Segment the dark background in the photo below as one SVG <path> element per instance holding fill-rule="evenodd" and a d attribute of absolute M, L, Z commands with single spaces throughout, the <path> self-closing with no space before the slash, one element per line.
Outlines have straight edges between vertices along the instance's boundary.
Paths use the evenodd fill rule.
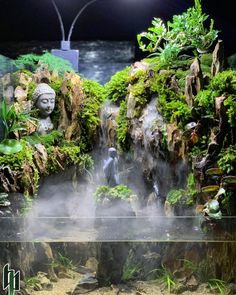
<path fill-rule="evenodd" d="M 171 19 L 174 14 L 179 14 L 194 4 L 194 0 L 98 0 L 86 9 L 79 19 L 75 26 L 72 36 L 72 40 L 129 40 L 134 41 L 137 47 L 136 38 L 136 34 L 146 30 L 151 23 L 153 17 L 160 17 L 166 20 Z M 53 41 L 61 39 L 61 34 L 57 16 L 50 0 L 0 0 L 0 42 L 27 42 L 35 40 L 40 41 Z M 236 52 L 236 12 L 231 1 L 202 0 L 203 11 L 211 16 L 215 21 L 215 27 L 221 31 L 220 36 L 224 41 L 227 56 Z M 61 12 L 67 34 L 71 23 L 77 12 L 88 0 L 55 0 Z"/>

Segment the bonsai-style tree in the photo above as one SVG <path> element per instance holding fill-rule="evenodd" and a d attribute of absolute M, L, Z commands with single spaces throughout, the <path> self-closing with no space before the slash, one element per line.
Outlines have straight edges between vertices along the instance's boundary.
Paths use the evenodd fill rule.
<path fill-rule="evenodd" d="M 203 13 L 200 0 L 195 0 L 195 6 L 190 8 L 185 12 L 180 15 L 174 15 L 172 21 L 168 21 L 166 26 L 160 18 L 154 18 L 152 22 L 152 27 L 148 28 L 148 32 L 144 32 L 137 35 L 139 46 L 142 51 L 146 51 L 158 56 L 160 62 L 166 65 L 169 65 L 183 53 L 191 50 L 194 54 L 206 52 L 212 45 L 218 36 L 218 31 L 214 29 L 214 20 L 211 18 L 209 28 L 205 28 L 205 22 L 209 16 Z M 147 41 L 144 43 L 144 38 Z"/>

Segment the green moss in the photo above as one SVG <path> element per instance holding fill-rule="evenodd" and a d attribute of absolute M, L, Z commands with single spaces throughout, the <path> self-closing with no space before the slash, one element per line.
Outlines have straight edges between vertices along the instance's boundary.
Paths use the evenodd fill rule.
<path fill-rule="evenodd" d="M 82 141 L 87 144 L 87 149 L 91 149 L 95 141 L 95 138 L 97 134 L 97 129 L 100 123 L 99 112 L 104 101 L 105 97 L 104 87 L 98 83 L 94 81 L 88 80 L 83 80 L 83 88 L 85 95 L 84 105 L 82 110 L 78 115 L 79 123 L 80 121 L 81 131 Z"/>
<path fill-rule="evenodd" d="M 195 108 L 199 110 L 202 114 L 214 116 L 215 112 L 215 98 L 217 97 L 217 93 L 215 91 L 209 90 L 201 90 L 197 95 L 194 101 Z"/>
<path fill-rule="evenodd" d="M 134 117 L 138 118 L 139 117 L 140 117 L 142 111 L 145 106 L 150 99 L 150 86 L 148 72 L 147 70 L 137 70 L 133 75 L 129 77 L 129 83 L 131 84 L 130 88 L 130 92 L 134 99 L 136 103 L 135 102 L 135 106 L 134 113 L 135 111 Z"/>
<path fill-rule="evenodd" d="M 109 82 L 105 84 L 105 97 L 110 100 L 114 103 L 118 105 L 124 100 L 127 94 L 127 91 L 129 74 L 131 67 L 127 67 L 122 70 L 117 72 L 116 74 L 112 76 Z"/>
<path fill-rule="evenodd" d="M 82 154 L 79 146 L 62 146 L 60 147 L 49 147 L 47 150 L 48 154 L 48 158 L 46 170 L 46 174 L 49 174 L 58 172 L 67 167 L 74 165 L 76 165 L 81 173 L 83 173 L 88 169 L 89 169 L 93 166 L 93 162 L 92 158 L 88 155 L 86 154 Z"/>
<path fill-rule="evenodd" d="M 163 115 L 167 122 L 174 123 L 172 122 L 177 122 L 178 126 L 178 127 L 182 128 L 190 121 L 191 115 L 190 109 L 186 103 L 182 101 L 178 100 L 175 101 L 167 102 L 163 108 Z"/>
<path fill-rule="evenodd" d="M 169 87 L 169 79 L 176 73 L 172 70 L 168 70 L 158 73 L 154 73 L 154 77 L 150 79 L 150 91 L 152 95 L 157 94 L 157 106 L 167 123 L 173 123 L 175 120 L 180 128 L 184 126 L 185 124 L 189 122 L 190 118 L 190 109 L 184 99 L 184 95 L 181 91 L 177 92 Z M 184 73 L 179 71 L 179 77 L 182 74 Z"/>
<path fill-rule="evenodd" d="M 22 148 L 23 146 L 22 151 L 19 152 L 14 154 L 8 155 L 0 156 L 0 165 L 9 166 L 10 169 L 14 172 L 15 172 L 18 178 L 18 184 L 20 187 L 20 191 L 21 191 L 28 195 L 29 194 L 35 191 L 39 181 L 39 173 L 33 161 L 33 157 L 34 149 L 28 144 L 25 141 L 21 140 Z M 26 164 L 29 169 L 27 169 L 27 173 L 28 174 L 24 173 L 24 167 Z"/>
<path fill-rule="evenodd" d="M 215 91 L 216 91 L 218 95 L 222 95 L 226 93 L 233 94 L 236 92 L 236 86 L 235 88 L 236 80 L 236 72 L 232 70 L 227 70 L 217 74 L 211 81 L 209 87 L 210 90 Z"/>
<path fill-rule="evenodd" d="M 35 89 L 36 89 L 37 85 L 35 82 L 30 82 L 28 86 L 28 91 L 27 98 L 28 100 L 32 100 L 32 96 Z"/>
<path fill-rule="evenodd" d="M 129 122 L 127 118 L 127 100 L 121 102 L 120 108 L 117 120 L 118 127 L 117 130 L 117 135 L 119 148 L 123 151 L 129 151 L 131 142 L 130 136 L 128 132 Z"/>
<path fill-rule="evenodd" d="M 55 79 L 51 79 L 51 83 L 50 81 L 49 86 L 53 88 L 56 94 L 56 96 L 60 96 L 61 94 L 61 89 L 63 81 L 63 79 L 59 77 L 60 78 Z"/>
<path fill-rule="evenodd" d="M 177 69 L 175 75 L 178 80 L 178 84 L 182 92 L 186 91 L 185 90 L 185 88 L 186 76 L 190 74 L 190 69 L 187 70 Z"/>
<path fill-rule="evenodd" d="M 224 105 L 227 106 L 227 110 L 228 120 L 230 124 L 230 125 L 232 128 L 236 127 L 236 100 L 235 96 L 230 95 L 224 102 Z"/>
<path fill-rule="evenodd" d="M 73 71 L 71 63 L 68 61 L 59 57 L 57 57 L 46 51 L 41 55 L 32 54 L 32 53 L 19 56 L 15 61 L 16 66 L 21 69 L 26 69 L 31 71 L 35 71 L 38 66 L 39 63 L 44 64 L 48 66 L 49 71 L 54 71 L 54 70 L 58 71 L 59 74 L 62 75 L 67 71 Z"/>
<path fill-rule="evenodd" d="M 222 150 L 220 153 L 218 158 L 219 158 L 218 162 L 219 168 L 221 168 L 224 172 L 228 174 L 232 173 L 235 174 L 236 170 L 236 146 L 235 146 L 232 145 L 227 148 Z"/>
<path fill-rule="evenodd" d="M 128 188 L 129 187 L 123 185 L 119 185 L 113 188 L 106 186 L 103 185 L 103 186 L 98 187 L 95 193 L 94 194 L 94 198 L 96 202 L 97 203 L 101 203 L 105 198 L 111 200 L 117 199 L 121 199 L 125 200 L 130 198 L 129 197 L 133 194 L 132 190 Z"/>

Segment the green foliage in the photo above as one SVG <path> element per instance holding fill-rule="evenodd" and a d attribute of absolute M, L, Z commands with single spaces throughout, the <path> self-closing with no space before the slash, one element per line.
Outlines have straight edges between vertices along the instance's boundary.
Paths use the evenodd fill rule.
<path fill-rule="evenodd" d="M 236 125 L 236 99 L 235 97 L 231 95 L 232 96 L 230 96 L 224 101 L 224 105 L 227 106 L 227 110 L 228 120 L 230 124 L 230 125 L 233 129 Z"/>
<path fill-rule="evenodd" d="M 15 172 L 18 178 L 20 189 L 27 195 L 32 187 L 37 187 L 39 180 L 39 173 L 33 161 L 33 157 L 34 149 L 26 142 L 22 140 L 20 142 L 22 146 L 22 150 L 17 153 L 13 154 L 0 156 L 0 165 L 9 166 L 10 169 Z M 26 175 L 24 172 L 24 166 L 27 165 L 30 167 L 30 175 Z"/>
<path fill-rule="evenodd" d="M 148 28 L 148 32 L 144 32 L 136 36 L 141 50 L 153 53 L 158 56 L 160 62 L 165 65 L 170 65 L 178 59 L 179 55 L 187 50 L 197 51 L 201 52 L 209 49 L 217 37 L 218 31 L 214 29 L 214 22 L 211 18 L 209 29 L 205 27 L 205 22 L 209 16 L 202 12 L 202 9 L 200 0 L 195 0 L 195 6 L 190 8 L 185 12 L 180 15 L 174 15 L 172 22 L 168 20 L 167 27 L 160 18 L 154 18 L 152 22 L 152 27 Z M 147 44 L 142 41 L 146 38 Z"/>
<path fill-rule="evenodd" d="M 236 72 L 232 70 L 227 70 L 217 74 L 211 81 L 209 87 L 210 90 L 217 92 L 217 95 L 222 95 L 226 93 L 233 94 L 235 93 L 236 89 L 235 85 L 236 81 Z"/>
<path fill-rule="evenodd" d="M 131 250 L 127 258 L 123 267 L 122 277 L 122 281 L 126 282 L 132 280 L 134 280 L 137 276 L 140 273 L 141 269 L 137 263 L 134 263 L 133 259 L 133 255 L 134 256 L 132 251 Z"/>
<path fill-rule="evenodd" d="M 71 270 L 75 268 L 75 264 L 74 266 L 73 261 L 63 255 L 59 252 L 56 256 L 56 258 L 54 258 L 51 264 L 52 267 L 55 268 L 69 270 Z"/>
<path fill-rule="evenodd" d="M 196 263 L 189 260 L 184 259 L 180 259 L 184 262 L 183 268 L 186 270 L 191 270 L 196 277 L 197 280 L 201 283 L 207 283 L 208 286 L 211 291 L 215 291 L 219 292 L 216 294 L 221 294 L 221 295 L 225 294 L 226 287 L 226 283 L 222 280 L 212 277 L 214 276 L 210 261 L 204 260 L 197 264 Z"/>
<path fill-rule="evenodd" d="M 215 99 L 217 96 L 217 92 L 210 90 L 201 90 L 197 95 L 194 101 L 195 108 L 201 110 L 202 113 L 213 116 L 215 107 L 214 105 L 215 103 Z"/>
<path fill-rule="evenodd" d="M 36 133 L 29 136 L 26 136 L 22 138 L 31 144 L 31 145 L 40 144 L 44 145 L 46 147 L 54 146 L 59 145 L 62 140 L 63 140 L 63 133 L 57 130 L 54 130 L 49 133 L 44 135 L 39 135 Z"/>
<path fill-rule="evenodd" d="M 35 290 L 40 289 L 41 286 L 40 281 L 37 277 L 25 277 L 24 282 L 26 286 L 27 289 Z"/>
<path fill-rule="evenodd" d="M 129 67 L 124 68 L 123 70 L 119 71 L 112 76 L 109 82 L 105 84 L 105 96 L 106 98 L 111 100 L 114 103 L 118 105 L 125 99 L 127 92 L 128 82 L 129 74 L 131 67 L 127 66 Z"/>
<path fill-rule="evenodd" d="M 193 173 L 189 173 L 189 174 L 187 178 L 187 184 L 186 188 L 187 198 L 187 205 L 194 205 L 194 200 L 195 202 L 197 192 L 196 185 L 196 181 L 195 177 Z"/>
<path fill-rule="evenodd" d="M 121 102 L 120 108 L 117 120 L 117 126 L 118 124 L 117 132 L 118 144 L 120 149 L 125 152 L 128 151 L 129 151 L 130 147 L 131 140 L 128 131 L 129 126 L 129 122 L 127 118 L 127 100 L 125 100 Z"/>
<path fill-rule="evenodd" d="M 175 101 L 167 102 L 163 108 L 161 109 L 164 111 L 163 115 L 167 122 L 168 122 L 172 123 L 176 121 L 178 125 L 178 127 L 183 128 L 189 121 L 191 117 L 190 109 L 186 103 L 182 101 L 178 100 Z"/>
<path fill-rule="evenodd" d="M 92 158 L 88 155 L 86 154 L 82 154 L 79 146 L 75 146 L 69 145 L 71 146 L 66 146 L 56 147 L 56 154 L 55 152 L 55 148 L 51 147 L 47 148 L 48 156 L 47 166 L 46 171 L 47 174 L 55 173 L 62 170 L 65 166 L 70 167 L 68 166 L 76 165 L 79 171 L 79 172 L 83 173 L 84 172 L 92 167 L 93 167 L 93 162 Z M 59 154 L 61 159 L 63 159 L 63 163 L 60 163 L 60 162 L 57 156 Z"/>
<path fill-rule="evenodd" d="M 131 82 L 132 87 L 130 87 L 130 92 L 134 98 L 136 102 L 135 109 L 136 115 L 134 116 L 139 117 L 143 108 L 146 104 L 148 100 L 149 88 L 148 78 L 147 71 L 145 70 L 138 70 L 134 75 L 129 78 L 130 84 Z"/>
<path fill-rule="evenodd" d="M 11 136 L 16 132 L 21 130 L 25 130 L 25 125 L 27 121 L 32 121 L 33 117 L 32 119 L 29 114 L 24 111 L 18 112 L 16 110 L 14 104 L 9 107 L 8 107 L 5 99 L 4 98 L 0 107 L 0 120 L 2 121 L 3 127 L 4 139 L 8 139 Z"/>
<path fill-rule="evenodd" d="M 236 147 L 232 145 L 231 144 L 228 148 L 221 150 L 220 155 L 219 153 L 219 158 L 218 162 L 219 168 L 221 168 L 224 172 L 228 174 L 232 173 L 235 174 L 236 168 Z"/>
<path fill-rule="evenodd" d="M 20 152 L 22 150 L 22 146 L 20 142 L 14 139 L 4 139 L 0 144 L 0 154 L 10 155 L 16 153 Z"/>
<path fill-rule="evenodd" d="M 169 191 L 167 195 L 167 199 L 166 199 L 169 203 L 169 204 L 173 206 L 182 205 L 186 203 L 186 194 L 185 190 L 181 189 L 173 189 Z"/>
<path fill-rule="evenodd" d="M 172 289 L 176 287 L 177 283 L 176 279 L 173 273 L 171 273 L 162 263 L 162 267 L 159 269 L 155 269 L 151 272 L 155 272 L 155 273 L 157 276 L 157 280 L 159 280 L 167 287 L 168 291 L 168 293 L 171 293 Z"/>
<path fill-rule="evenodd" d="M 103 186 L 98 187 L 94 194 L 94 198 L 96 202 L 96 203 L 100 203 L 104 200 L 102 199 L 108 199 L 112 200 L 117 199 L 121 199 L 125 200 L 130 198 L 129 197 L 133 194 L 132 190 L 127 187 L 128 186 L 120 185 L 116 186 L 112 188 L 108 186 L 103 185 Z"/>
<path fill-rule="evenodd" d="M 209 287 L 211 291 L 217 291 L 218 294 L 223 295 L 225 294 L 226 287 L 226 283 L 222 280 L 218 279 L 209 279 L 208 282 L 208 287 Z"/>
<path fill-rule="evenodd" d="M 190 109 L 184 99 L 184 96 L 182 92 L 176 92 L 168 86 L 168 82 L 175 72 L 172 70 L 166 70 L 161 73 L 155 72 L 153 76 L 150 80 L 150 93 L 157 95 L 157 106 L 167 123 L 173 123 L 175 120 L 180 128 L 181 128 L 188 123 L 191 117 L 190 113 Z"/>
<path fill-rule="evenodd" d="M 59 57 L 57 57 L 46 51 L 41 55 L 31 54 L 27 54 L 19 56 L 15 61 L 15 65 L 20 69 L 27 69 L 31 71 L 35 71 L 39 64 L 46 64 L 48 67 L 49 71 L 54 71 L 54 70 L 58 71 L 59 74 L 63 76 L 64 72 L 69 71 L 69 72 L 73 71 L 71 63 Z"/>
<path fill-rule="evenodd" d="M 28 100 L 32 100 L 32 97 L 33 93 L 37 86 L 37 83 L 31 81 L 28 85 L 28 89 L 27 98 Z"/>
<path fill-rule="evenodd" d="M 83 108 L 78 116 L 81 126 L 81 131 L 83 139 L 89 149 L 90 149 L 94 141 L 97 129 L 100 123 L 99 112 L 100 109 L 105 99 L 105 96 L 104 87 L 95 81 L 87 80 L 83 80 L 83 88 L 85 95 L 84 105 Z"/>
<path fill-rule="evenodd" d="M 172 206 L 190 206 L 194 205 L 194 204 L 196 197 L 197 192 L 196 187 L 196 181 L 194 176 L 193 173 L 190 173 L 187 178 L 186 189 L 173 189 L 169 191 L 167 195 L 167 199 L 168 203 Z"/>

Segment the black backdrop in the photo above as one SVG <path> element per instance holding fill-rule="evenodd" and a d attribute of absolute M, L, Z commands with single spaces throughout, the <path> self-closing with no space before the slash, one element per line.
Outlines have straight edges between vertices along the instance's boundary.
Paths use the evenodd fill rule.
<path fill-rule="evenodd" d="M 98 0 L 87 8 L 76 23 L 72 37 L 72 40 L 136 40 L 137 33 L 146 30 L 154 16 L 163 18 L 166 20 L 170 19 L 174 14 L 178 14 L 185 10 L 195 2 L 192 0 Z M 61 39 L 60 29 L 57 17 L 51 2 L 51 0 L 0 0 L 0 41 L 11 41 L 15 42 L 36 40 L 43 41 L 52 41 Z M 216 0 L 202 0 L 203 9 L 211 18 L 215 19 L 216 28 L 221 30 L 220 36 L 224 41 L 227 55 L 236 52 L 236 13 L 231 0 L 218 1 Z M 62 14 L 65 26 L 67 32 L 76 13 L 88 0 L 55 0 Z"/>

